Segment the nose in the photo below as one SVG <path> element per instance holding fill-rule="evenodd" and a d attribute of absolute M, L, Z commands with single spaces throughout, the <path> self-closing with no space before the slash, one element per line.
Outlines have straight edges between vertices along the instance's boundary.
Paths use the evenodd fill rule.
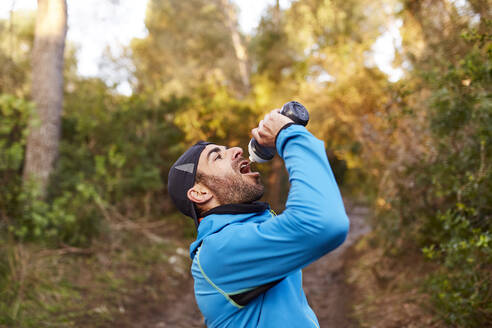
<path fill-rule="evenodd" d="M 233 147 L 229 149 L 231 151 L 232 155 L 232 160 L 235 160 L 241 157 L 243 153 L 243 152 L 242 148 L 238 147 Z"/>

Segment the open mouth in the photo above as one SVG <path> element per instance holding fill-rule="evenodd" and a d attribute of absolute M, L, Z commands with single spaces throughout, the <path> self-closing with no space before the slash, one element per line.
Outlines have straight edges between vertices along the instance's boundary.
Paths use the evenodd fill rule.
<path fill-rule="evenodd" d="M 239 172 L 244 175 L 259 175 L 259 173 L 257 172 L 253 172 L 251 171 L 250 162 L 247 160 L 245 160 L 239 163 Z"/>
<path fill-rule="evenodd" d="M 241 174 L 246 174 L 251 172 L 250 166 L 248 161 L 246 160 L 247 161 L 242 161 L 239 166 L 239 170 Z"/>

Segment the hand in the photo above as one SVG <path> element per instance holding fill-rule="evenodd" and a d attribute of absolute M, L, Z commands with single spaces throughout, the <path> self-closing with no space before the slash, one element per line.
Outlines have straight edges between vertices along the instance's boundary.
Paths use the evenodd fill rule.
<path fill-rule="evenodd" d="M 280 114 L 280 109 L 274 109 L 269 113 L 265 115 L 264 119 L 260 122 L 258 127 L 252 130 L 252 135 L 260 145 L 268 147 L 275 147 L 275 140 L 277 135 L 282 128 L 287 124 L 293 122 L 289 117 Z"/>

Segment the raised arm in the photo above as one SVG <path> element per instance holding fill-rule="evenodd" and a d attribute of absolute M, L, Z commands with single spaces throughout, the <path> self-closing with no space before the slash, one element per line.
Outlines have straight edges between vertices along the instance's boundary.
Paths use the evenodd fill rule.
<path fill-rule="evenodd" d="M 276 146 L 279 154 L 283 159 L 287 168 L 291 185 L 285 211 L 281 214 L 258 224 L 232 225 L 225 227 L 231 231 L 212 235 L 203 242 L 204 250 L 200 255 L 200 262 L 207 275 L 221 288 L 227 292 L 256 287 L 279 279 L 307 265 L 340 245 L 345 239 L 348 232 L 349 223 L 339 190 L 327 159 L 323 143 L 303 127 L 298 125 L 291 125 L 280 131 L 276 139 Z"/>

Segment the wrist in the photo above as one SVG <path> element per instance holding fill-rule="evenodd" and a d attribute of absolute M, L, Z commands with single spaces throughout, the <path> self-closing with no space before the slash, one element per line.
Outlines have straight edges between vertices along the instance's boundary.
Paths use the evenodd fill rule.
<path fill-rule="evenodd" d="M 294 122 L 290 122 L 286 124 L 281 128 L 279 130 L 275 138 L 274 147 L 278 148 L 277 147 L 277 143 L 278 137 L 282 131 L 289 127 L 293 125 L 295 125 L 295 123 Z"/>

